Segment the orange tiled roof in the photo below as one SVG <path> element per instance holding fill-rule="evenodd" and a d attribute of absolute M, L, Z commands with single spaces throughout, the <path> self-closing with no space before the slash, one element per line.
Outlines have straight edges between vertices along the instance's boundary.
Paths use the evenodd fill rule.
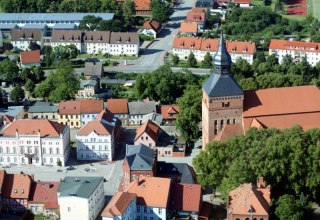
<path fill-rule="evenodd" d="M 135 8 L 136 11 L 146 10 L 150 10 L 150 8 L 151 0 L 134 0 Z"/>
<path fill-rule="evenodd" d="M 149 177 L 144 177 L 140 176 L 138 180 L 131 182 L 125 190 L 125 192 L 127 192 L 132 193 L 137 195 L 137 205 L 156 207 L 163 208 L 167 208 L 169 199 L 169 195 L 170 191 L 171 181 L 169 178 Z"/>
<path fill-rule="evenodd" d="M 104 109 L 106 110 L 102 110 L 97 117 L 97 120 L 101 120 L 99 121 L 104 120 L 110 122 L 112 122 L 113 115 L 112 114 L 108 109 Z"/>
<path fill-rule="evenodd" d="M 4 121 L 8 124 L 14 121 L 14 117 L 4 114 L 0 115 L 2 116 L 3 120 Z"/>
<path fill-rule="evenodd" d="M 180 27 L 180 33 L 197 33 L 198 26 L 196 22 L 194 22 L 182 21 Z"/>
<path fill-rule="evenodd" d="M 187 13 L 187 17 L 186 20 L 188 21 L 192 21 L 197 22 L 202 21 L 202 23 L 205 19 L 205 13 L 203 12 L 194 12 L 190 11 Z"/>
<path fill-rule="evenodd" d="M 66 126 L 62 124 L 48 120 L 42 119 L 19 119 L 11 123 L 2 130 L 1 135 L 4 136 L 15 136 L 17 131 L 19 133 L 17 134 L 32 135 L 32 134 L 37 135 L 39 131 L 41 135 L 42 136 L 51 136 L 56 137 L 60 135 L 64 130 Z"/>
<path fill-rule="evenodd" d="M 94 120 L 96 121 L 90 121 L 83 126 L 79 131 L 77 135 L 88 135 L 92 132 L 94 132 L 98 135 L 111 135 L 112 133 L 112 127 L 107 125 L 103 123 L 99 120 Z"/>
<path fill-rule="evenodd" d="M 191 12 L 198 13 L 203 13 L 201 12 L 206 13 L 208 9 L 203 7 L 193 7 L 191 10 Z"/>
<path fill-rule="evenodd" d="M 196 50 L 200 50 L 201 46 L 201 39 L 197 37 L 184 37 L 176 36 L 174 39 L 173 43 L 173 47 L 175 48 Z"/>
<path fill-rule="evenodd" d="M 151 29 L 157 32 L 161 27 L 161 24 L 159 22 L 152 18 L 152 19 L 149 20 L 144 23 L 143 26 L 144 29 Z"/>
<path fill-rule="evenodd" d="M 192 212 L 199 212 L 200 210 L 202 193 L 201 192 L 201 186 L 198 184 L 177 183 L 174 183 L 172 189 L 171 193 L 171 197 L 170 208 L 174 210 Z"/>
<path fill-rule="evenodd" d="M 243 135 L 243 129 L 242 124 L 228 124 L 224 126 L 214 139 L 214 140 L 219 141 L 224 141 L 230 139 L 230 138 L 238 136 Z"/>
<path fill-rule="evenodd" d="M 75 114 L 94 113 L 99 113 L 104 109 L 103 102 L 102 100 L 78 100 L 76 101 L 68 101 L 60 102 L 59 104 L 58 111 L 59 109 L 59 114 Z"/>
<path fill-rule="evenodd" d="M 128 100 L 126 99 L 108 99 L 107 102 L 107 109 L 113 114 L 128 114 Z"/>
<path fill-rule="evenodd" d="M 158 140 L 158 136 L 159 132 L 161 129 L 159 126 L 152 121 L 150 120 L 148 120 L 136 130 L 136 135 L 134 140 L 137 140 L 143 133 L 147 133 L 150 137 L 151 138 L 156 142 Z"/>
<path fill-rule="evenodd" d="M 104 209 L 101 214 L 102 217 L 107 217 L 122 216 L 125 212 L 127 208 L 130 203 L 131 202 L 136 199 L 136 195 L 131 193 L 125 192 L 117 192 L 112 198 L 110 202 L 108 204 Z"/>
<path fill-rule="evenodd" d="M 57 190 L 60 184 L 60 182 L 48 182 L 36 181 L 38 182 L 33 182 L 31 188 L 30 192 L 29 203 L 39 204 L 44 204 L 44 207 L 47 208 L 51 209 L 55 209 L 59 208 L 57 194 Z"/>
<path fill-rule="evenodd" d="M 272 39 L 270 42 L 269 49 L 291 50 L 303 51 L 310 52 L 319 53 L 320 51 L 320 43 L 309 42 L 295 41 L 282 40 Z"/>
<path fill-rule="evenodd" d="M 32 50 L 34 51 L 29 51 L 21 52 L 20 55 L 20 62 L 23 64 L 29 64 L 36 63 L 40 63 L 40 50 Z"/>
<path fill-rule="evenodd" d="M 24 174 L 6 174 L 5 177 L 5 183 L 2 188 L 2 196 L 3 198 L 28 199 L 30 191 L 32 179 L 30 175 Z"/>
<path fill-rule="evenodd" d="M 163 105 L 161 106 L 160 107 L 160 114 L 162 114 L 163 118 L 163 119 L 167 120 L 165 119 L 175 119 L 177 114 L 179 113 L 179 106 L 177 105 Z M 170 118 L 169 114 L 173 114 L 172 118 L 171 116 Z"/>
<path fill-rule="evenodd" d="M 234 3 L 237 4 L 250 4 L 251 1 L 249 0 L 234 0 Z"/>
<path fill-rule="evenodd" d="M 270 188 L 268 188 L 264 189 L 265 193 L 261 193 L 260 190 L 255 185 L 251 184 L 244 184 L 229 192 L 228 214 L 237 215 L 248 215 L 248 211 L 252 209 L 254 217 L 255 216 L 264 216 L 269 215 L 269 205 L 267 201 L 271 200 L 270 199 Z M 269 193 L 268 193 L 265 191 L 269 191 Z"/>

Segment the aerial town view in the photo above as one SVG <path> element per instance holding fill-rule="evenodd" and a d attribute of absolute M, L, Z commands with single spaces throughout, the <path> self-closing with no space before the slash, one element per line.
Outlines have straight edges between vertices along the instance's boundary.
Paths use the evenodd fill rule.
<path fill-rule="evenodd" d="M 0 0 L 0 220 L 245 220 L 320 220 L 320 0 Z"/>

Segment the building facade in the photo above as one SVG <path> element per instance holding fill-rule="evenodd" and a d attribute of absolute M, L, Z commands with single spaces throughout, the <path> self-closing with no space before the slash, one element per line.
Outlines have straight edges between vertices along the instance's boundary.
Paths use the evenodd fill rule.
<path fill-rule="evenodd" d="M 51 103 L 45 102 L 36 102 L 34 105 L 29 107 L 28 112 L 28 118 L 31 119 L 47 119 L 53 121 L 57 121 L 58 119 L 58 106 L 50 104 Z"/>
<path fill-rule="evenodd" d="M 156 111 L 156 102 L 154 101 L 146 101 L 148 102 L 142 101 L 133 101 L 128 103 L 129 115 L 129 125 L 141 125 L 142 123 L 143 116 L 144 116 L 150 113 L 155 113 Z"/>
<path fill-rule="evenodd" d="M 12 163 L 19 164 L 33 164 L 37 166 L 46 165 L 60 165 L 64 166 L 69 156 L 70 150 L 70 131 L 68 126 L 60 124 L 59 123 L 47 120 L 21 119 L 8 124 L 1 132 L 2 136 L 0 136 L 0 153 L 1 157 L 0 159 L 2 164 L 8 164 Z"/>
<path fill-rule="evenodd" d="M 33 29 L 13 29 L 11 35 L 11 41 L 13 48 L 13 49 L 23 51 L 29 50 L 29 46 L 31 42 L 38 44 L 42 49 L 43 45 L 43 36 L 41 30 Z"/>
<path fill-rule="evenodd" d="M 80 88 L 77 93 L 76 96 L 76 98 L 81 99 L 90 99 L 94 98 L 96 94 L 99 90 L 99 85 L 97 81 L 98 80 L 80 80 Z"/>

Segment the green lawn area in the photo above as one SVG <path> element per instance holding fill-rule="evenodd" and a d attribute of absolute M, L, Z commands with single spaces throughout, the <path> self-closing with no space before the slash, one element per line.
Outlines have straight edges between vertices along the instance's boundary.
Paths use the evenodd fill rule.
<path fill-rule="evenodd" d="M 320 1 L 318 0 L 308 0 L 308 13 L 313 13 L 313 16 L 316 18 L 320 19 Z"/>
<path fill-rule="evenodd" d="M 30 214 L 27 218 L 27 220 L 45 220 L 46 218 L 42 215 L 34 215 Z"/>

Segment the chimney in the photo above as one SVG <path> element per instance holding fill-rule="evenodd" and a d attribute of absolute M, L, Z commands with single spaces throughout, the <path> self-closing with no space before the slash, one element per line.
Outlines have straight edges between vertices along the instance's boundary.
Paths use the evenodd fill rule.
<path fill-rule="evenodd" d="M 18 132 L 18 128 L 16 128 L 16 136 L 19 136 Z"/>
<path fill-rule="evenodd" d="M 266 186 L 266 182 L 265 182 L 263 177 L 259 177 L 257 181 L 257 188 L 265 188 Z"/>
<path fill-rule="evenodd" d="M 38 136 L 41 136 L 41 132 L 39 128 L 38 131 Z"/>

